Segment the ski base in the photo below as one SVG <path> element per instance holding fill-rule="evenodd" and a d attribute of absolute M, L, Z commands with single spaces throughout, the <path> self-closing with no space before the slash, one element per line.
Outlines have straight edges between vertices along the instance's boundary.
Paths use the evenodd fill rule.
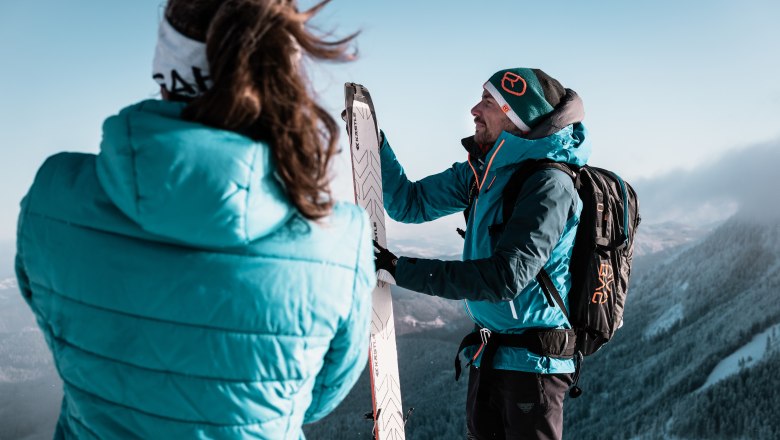
<path fill-rule="evenodd" d="M 405 440 L 404 428 L 405 420 L 403 414 L 398 367 L 392 300 L 389 283 L 396 283 L 391 275 L 385 271 L 379 271 L 379 280 L 372 296 L 372 317 L 369 354 L 369 363 L 372 392 L 374 431 L 374 438 L 378 440 Z M 381 246 L 386 247 L 385 220 L 379 151 L 379 135 L 374 108 L 368 91 L 361 84 L 347 83 L 345 87 L 346 114 L 348 127 L 356 203 L 368 212 L 372 229 L 373 237 Z"/>

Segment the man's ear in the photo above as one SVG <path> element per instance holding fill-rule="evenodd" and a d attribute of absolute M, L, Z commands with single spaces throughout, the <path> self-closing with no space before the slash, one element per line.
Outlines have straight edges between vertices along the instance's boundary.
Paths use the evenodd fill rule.
<path fill-rule="evenodd" d="M 524 138 L 527 133 L 526 133 L 521 130 L 507 117 L 503 125 L 502 129 L 507 132 L 515 136 L 519 137 Z"/>

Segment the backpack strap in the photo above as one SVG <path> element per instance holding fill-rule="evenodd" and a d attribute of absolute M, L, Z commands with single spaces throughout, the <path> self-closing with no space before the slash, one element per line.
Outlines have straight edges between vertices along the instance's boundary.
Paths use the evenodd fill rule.
<path fill-rule="evenodd" d="M 506 224 L 511 217 L 516 202 L 522 187 L 530 176 L 541 170 L 548 169 L 556 169 L 565 172 L 576 183 L 579 172 L 579 169 L 572 165 L 545 160 L 530 160 L 524 162 L 513 174 L 507 184 L 504 188 L 502 196 L 503 213 L 502 218 L 503 224 Z"/>
<path fill-rule="evenodd" d="M 574 180 L 575 188 L 579 186 L 579 167 L 569 164 L 555 162 L 548 160 L 538 160 L 534 161 L 526 161 L 514 172 L 504 189 L 502 202 L 503 204 L 502 223 L 497 225 L 493 225 L 488 228 L 491 235 L 502 231 L 512 215 L 519 193 L 528 177 L 541 170 L 546 169 L 556 169 L 564 172 Z M 569 316 L 562 297 L 553 283 L 548 273 L 542 267 L 536 278 L 548 302 L 551 307 L 558 306 L 568 321 L 570 322 Z"/>
<path fill-rule="evenodd" d="M 546 169 L 556 169 L 564 172 L 573 179 L 576 188 L 579 183 L 579 168 L 574 165 L 556 162 L 546 160 L 528 160 L 523 162 L 514 172 L 505 186 L 502 193 L 502 222 L 488 227 L 488 231 L 491 236 L 503 232 L 505 226 L 511 217 L 518 197 L 521 190 L 527 179 L 532 175 L 539 171 Z"/>

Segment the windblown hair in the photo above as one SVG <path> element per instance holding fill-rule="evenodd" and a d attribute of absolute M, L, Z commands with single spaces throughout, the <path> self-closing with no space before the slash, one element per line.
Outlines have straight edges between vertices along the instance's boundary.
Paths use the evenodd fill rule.
<path fill-rule="evenodd" d="M 298 60 L 303 53 L 318 60 L 347 61 L 354 57 L 347 52 L 349 43 L 357 34 L 333 41 L 326 41 L 314 35 L 308 28 L 307 22 L 331 0 L 324 0 L 305 12 L 298 12 L 295 0 L 169 0 L 165 15 L 171 25 L 183 34 L 193 39 L 206 42 L 207 54 L 213 86 L 205 94 L 192 100 L 182 113 L 185 119 L 244 134 L 254 139 L 268 142 L 273 152 L 277 173 L 284 185 L 288 197 L 304 217 L 315 221 L 329 215 L 333 205 L 330 183 L 330 161 L 337 152 L 339 125 L 314 99 Z"/>

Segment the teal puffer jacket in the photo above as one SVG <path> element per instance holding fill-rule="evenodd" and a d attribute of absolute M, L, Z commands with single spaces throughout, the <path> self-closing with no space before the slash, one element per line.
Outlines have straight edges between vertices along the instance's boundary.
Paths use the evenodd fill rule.
<path fill-rule="evenodd" d="M 134 105 L 106 120 L 100 155 L 65 153 L 48 158 L 23 202 L 18 231 L 17 274 L 22 293 L 36 315 L 65 386 L 58 432 L 68 439 L 147 439 L 226 438 L 301 439 L 301 425 L 325 417 L 346 395 L 367 363 L 371 292 L 375 277 L 367 214 L 352 204 L 338 204 L 329 218 L 317 223 L 304 220 L 287 201 L 275 176 L 269 146 L 240 135 L 181 120 L 183 104 L 151 100 Z"/>
<path fill-rule="evenodd" d="M 479 158 L 470 153 L 468 161 L 454 164 L 449 170 L 410 183 L 386 140 L 381 151 L 385 207 L 392 218 L 401 222 L 420 223 L 464 210 L 467 206 L 471 181 L 477 180 L 479 188 L 468 219 L 462 261 L 444 261 L 428 259 L 399 258 L 395 277 L 398 285 L 419 292 L 451 299 L 463 299 L 468 314 L 478 326 L 500 333 L 521 333 L 528 329 L 553 328 L 570 328 L 569 323 L 559 308 L 549 306 L 535 277 L 543 267 L 566 302 L 570 286 L 569 264 L 581 207 L 572 179 L 562 171 L 550 169 L 539 171 L 528 177 L 519 194 L 512 215 L 501 234 L 490 234 L 489 227 L 503 221 L 502 191 L 511 176 L 524 160 L 545 159 L 582 166 L 590 155 L 590 146 L 584 125 L 577 123 L 541 139 L 525 139 L 503 132 L 490 150 Z M 541 357 L 520 348 L 500 347 L 493 361 L 493 368 L 549 374 L 574 372 L 574 361 Z M 453 240 L 461 239 L 453 233 Z M 474 362 L 479 367 L 480 357 Z"/>

